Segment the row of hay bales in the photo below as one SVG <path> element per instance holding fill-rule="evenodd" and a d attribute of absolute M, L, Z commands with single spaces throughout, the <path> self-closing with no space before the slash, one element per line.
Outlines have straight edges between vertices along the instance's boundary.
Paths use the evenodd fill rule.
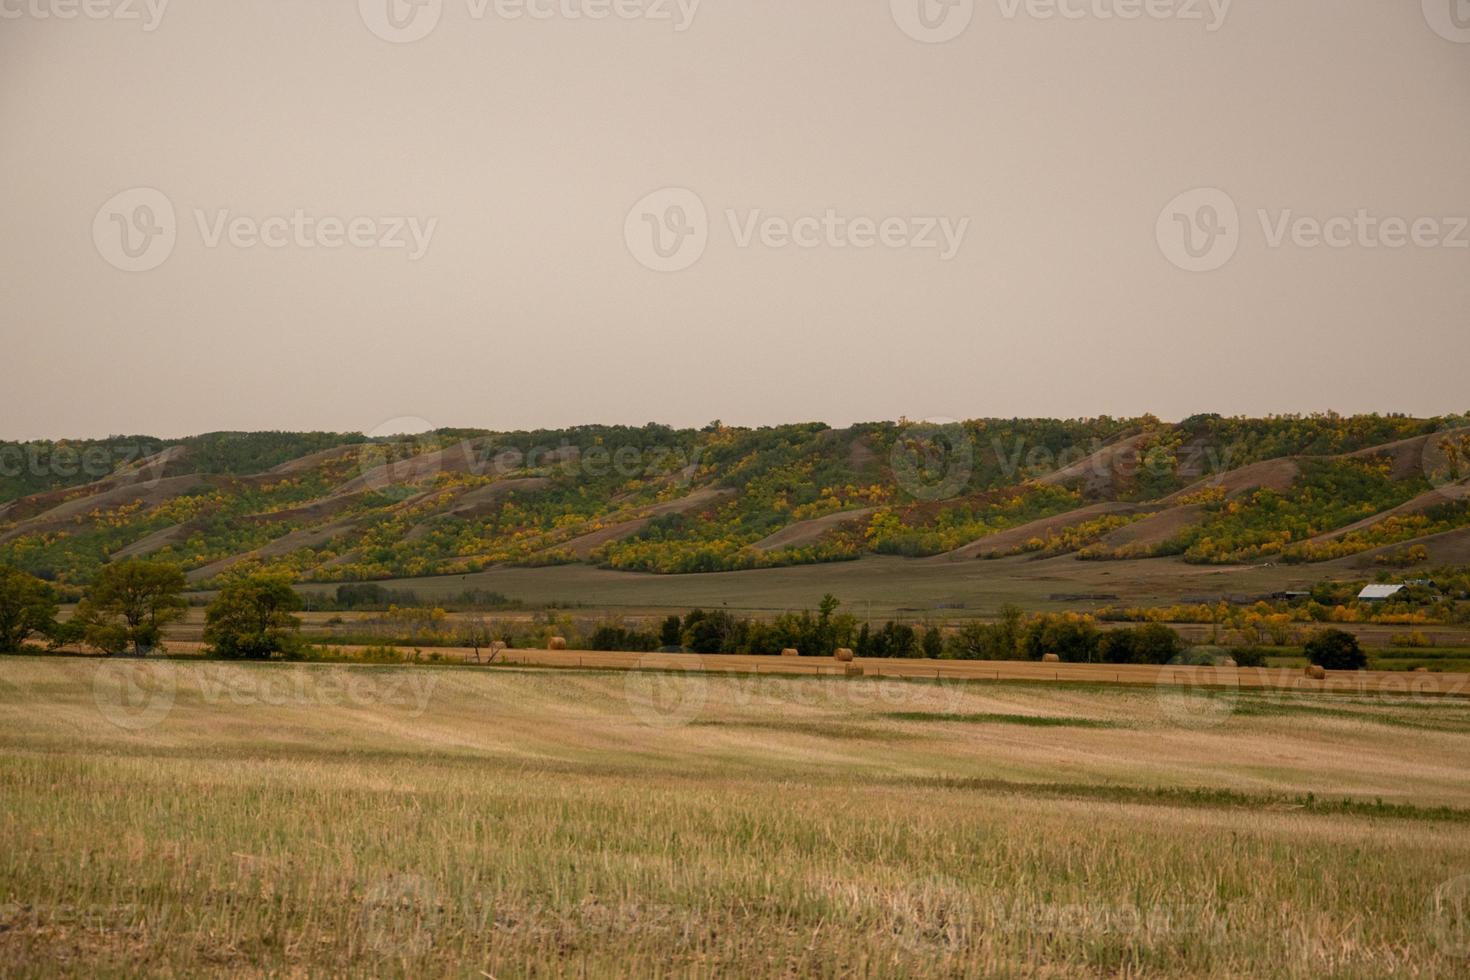
<path fill-rule="evenodd" d="M 840 663 L 851 664 L 854 659 L 854 651 L 848 648 L 837 648 L 834 657 Z M 1315 680 L 1324 680 L 1327 674 L 1322 667 L 1313 664 L 1306 667 L 1305 672 L 1306 676 Z M 560 636 L 552 636 L 548 642 L 547 649 L 553 651 L 563 651 L 567 649 L 567 640 Z M 1042 657 L 1042 663 L 1056 664 L 1061 663 L 1060 655 L 1049 653 Z M 781 651 L 781 657 L 800 657 L 799 650 L 792 648 L 786 648 Z M 1221 662 L 1220 666 L 1230 668 L 1238 666 L 1234 660 L 1228 658 Z M 848 667 L 848 673 L 860 672 L 860 668 Z"/>

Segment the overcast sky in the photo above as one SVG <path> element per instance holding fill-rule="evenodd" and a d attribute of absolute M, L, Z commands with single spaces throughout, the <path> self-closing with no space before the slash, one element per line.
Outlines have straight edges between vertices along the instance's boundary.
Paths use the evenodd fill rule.
<path fill-rule="evenodd" d="M 0 436 L 13 438 L 274 428 L 379 431 L 399 420 L 501 429 L 593 422 L 688 424 L 1000 416 L 1467 410 L 1470 334 L 1470 2 L 1454 0 L 1060 0 L 994 0 L 482 0 L 152 1 L 0 0 L 0 317 Z"/>

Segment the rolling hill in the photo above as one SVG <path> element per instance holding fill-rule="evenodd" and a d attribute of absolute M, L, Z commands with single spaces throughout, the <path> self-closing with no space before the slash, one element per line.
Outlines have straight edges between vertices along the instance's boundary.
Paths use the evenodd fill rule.
<path fill-rule="evenodd" d="M 1154 418 L 870 423 L 839 430 L 815 423 L 756 429 L 591 426 L 533 433 L 450 430 L 393 439 L 322 433 L 217 433 L 173 441 L 142 438 L 0 444 L 0 559 L 67 586 L 85 584 L 106 561 L 142 556 L 178 562 L 201 587 L 261 566 L 289 571 L 300 582 L 360 581 L 474 573 L 497 567 L 577 563 L 642 573 L 721 572 L 893 556 L 945 563 L 1016 557 L 1130 563 L 1167 557 L 1198 565 L 1302 564 L 1337 573 L 1370 567 L 1464 563 L 1470 547 L 1470 419 L 1337 415 L 1249 419 L 1205 415 L 1170 424 Z"/>

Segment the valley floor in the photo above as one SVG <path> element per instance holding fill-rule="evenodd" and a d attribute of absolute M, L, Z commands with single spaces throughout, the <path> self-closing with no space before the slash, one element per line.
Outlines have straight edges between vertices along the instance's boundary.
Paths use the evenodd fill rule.
<path fill-rule="evenodd" d="M 264 665 L 3 657 L 0 670 L 0 972 L 7 975 L 818 976 L 1135 975 L 1185 976 L 1454 976 L 1470 955 L 1470 708 L 1458 700 L 1243 691 L 1182 701 L 1163 689 L 499 668 Z"/>

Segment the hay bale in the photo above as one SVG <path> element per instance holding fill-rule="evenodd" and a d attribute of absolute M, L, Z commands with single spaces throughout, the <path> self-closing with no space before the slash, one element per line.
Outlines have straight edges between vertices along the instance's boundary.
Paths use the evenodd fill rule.
<path fill-rule="evenodd" d="M 848 648 L 838 648 L 835 652 L 835 659 L 840 662 L 848 663 L 853 661 L 854 657 L 854 651 Z"/>
<path fill-rule="evenodd" d="M 1306 666 L 1305 672 L 1306 676 L 1314 680 L 1324 680 L 1326 677 L 1326 671 L 1320 666 L 1313 664 Z"/>
<path fill-rule="evenodd" d="M 1047 653 L 1042 658 L 1042 663 L 1061 663 L 1061 658 L 1056 653 Z"/>
<path fill-rule="evenodd" d="M 792 648 L 786 648 L 781 651 L 781 656 L 786 657 L 799 657 L 799 650 Z"/>
<path fill-rule="evenodd" d="M 1235 668 L 1239 666 L 1233 658 L 1226 658 L 1221 662 L 1220 666 L 1228 668 Z"/>
<path fill-rule="evenodd" d="M 560 636 L 552 636 L 548 642 L 547 649 L 554 651 L 562 651 L 567 649 L 567 642 L 565 638 Z"/>
<path fill-rule="evenodd" d="M 1423 666 L 1415 668 L 1414 672 L 1419 673 L 1429 673 L 1430 669 L 1428 667 Z"/>

